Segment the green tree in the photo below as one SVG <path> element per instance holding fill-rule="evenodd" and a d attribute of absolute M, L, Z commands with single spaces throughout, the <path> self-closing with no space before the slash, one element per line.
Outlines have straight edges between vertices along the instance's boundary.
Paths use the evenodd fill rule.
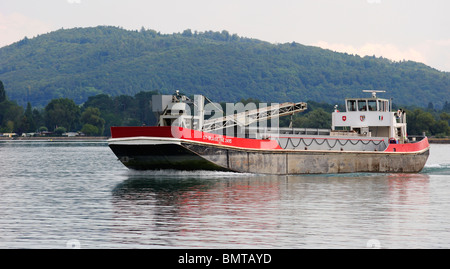
<path fill-rule="evenodd" d="M 18 105 L 15 101 L 9 101 L 2 81 L 0 81 L 0 132 L 16 132 L 20 134 L 24 131 L 24 125 L 28 126 L 28 120 L 25 119 L 23 112 L 23 107 Z M 31 105 L 28 106 L 31 108 Z"/>
<path fill-rule="evenodd" d="M 442 136 L 450 135 L 450 128 L 448 122 L 444 120 L 439 120 L 438 122 L 437 120 L 433 126 L 432 125 L 430 130 L 433 135 L 437 135 Z"/>
<path fill-rule="evenodd" d="M 61 127 L 57 127 L 54 131 L 55 134 L 60 136 L 67 131 L 65 127 L 59 126 Z"/>
<path fill-rule="evenodd" d="M 45 125 L 45 121 L 44 119 L 43 114 L 40 109 L 34 108 L 32 112 L 32 115 L 34 123 L 36 127 L 44 126 Z"/>
<path fill-rule="evenodd" d="M 89 136 L 93 136 L 98 135 L 101 133 L 97 127 L 91 124 L 87 123 L 85 124 L 84 124 L 81 130 L 81 132 Z"/>
<path fill-rule="evenodd" d="M 450 124 L 450 114 L 445 112 L 442 112 L 440 115 L 440 119 L 443 120 L 448 121 Z"/>
<path fill-rule="evenodd" d="M 416 125 L 417 131 L 419 131 L 419 133 L 425 132 L 429 134 L 427 135 L 432 135 L 431 128 L 434 124 L 435 125 L 436 122 L 433 116 L 430 112 L 426 112 L 420 111 L 416 117 L 417 124 Z"/>
<path fill-rule="evenodd" d="M 445 112 L 450 112 L 450 104 L 447 100 L 444 104 L 442 111 Z"/>
<path fill-rule="evenodd" d="M 83 131 L 84 127 L 86 127 L 86 125 L 91 125 L 89 126 L 88 127 L 89 131 L 89 135 L 100 135 L 103 133 L 105 124 L 105 120 L 104 119 L 100 117 L 100 110 L 97 108 L 91 107 L 87 107 L 81 116 L 81 123 L 84 124 L 83 126 L 82 132 L 87 134 L 87 133 Z M 92 130 L 91 126 L 96 127 L 95 128 L 96 130 L 94 133 Z"/>
<path fill-rule="evenodd" d="M 326 112 L 323 108 L 316 108 L 316 109 L 305 115 L 297 118 L 294 120 L 293 125 L 294 127 L 307 128 L 323 128 L 327 129 L 330 128 L 331 124 L 331 113 Z"/>
<path fill-rule="evenodd" d="M 6 94 L 3 83 L 4 82 L 0 81 L 0 103 L 6 100 L 7 98 L 6 99 Z"/>
<path fill-rule="evenodd" d="M 23 113 L 23 107 L 22 107 L 13 102 L 6 99 L 2 102 L 0 102 L 0 132 L 19 132 L 20 134 L 20 123 L 22 119 Z"/>
<path fill-rule="evenodd" d="M 34 118 L 32 108 L 30 103 L 28 101 L 27 106 L 27 107 L 20 123 L 20 126 L 21 132 L 32 132 L 36 131 L 36 125 L 34 121 Z"/>
<path fill-rule="evenodd" d="M 93 96 L 89 97 L 87 101 L 83 105 L 85 108 L 90 107 L 94 107 L 99 108 L 102 113 L 112 111 L 113 107 L 113 101 L 111 97 L 109 95 L 105 94 L 100 94 Z"/>
<path fill-rule="evenodd" d="M 137 118 L 140 122 L 141 126 L 143 124 L 148 125 L 152 125 L 156 124 L 157 121 L 155 116 L 153 112 L 152 113 L 151 105 L 152 95 L 155 95 L 159 93 L 157 91 L 153 91 L 143 92 L 143 91 L 136 94 L 135 97 L 138 108 L 137 113 Z"/>
<path fill-rule="evenodd" d="M 1 131 L 9 133 L 14 132 L 14 129 L 15 125 L 13 121 L 9 120 L 8 120 L 3 128 L 3 130 Z"/>
<path fill-rule="evenodd" d="M 50 130 L 54 130 L 58 127 L 63 127 L 70 131 L 75 131 L 79 125 L 80 115 L 80 109 L 73 100 L 66 98 L 52 99 L 49 104 L 45 108 L 45 121 L 46 125 Z"/>

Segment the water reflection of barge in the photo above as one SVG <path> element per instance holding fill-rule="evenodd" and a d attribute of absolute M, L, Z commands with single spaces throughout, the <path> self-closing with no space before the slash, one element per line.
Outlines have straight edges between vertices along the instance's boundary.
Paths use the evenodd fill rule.
<path fill-rule="evenodd" d="M 145 170 L 168 169 L 191 170 L 213 170 L 273 174 L 351 173 L 352 172 L 389 172 L 412 173 L 421 171 L 427 160 L 429 153 L 429 143 L 426 137 L 409 139 L 406 133 L 406 117 L 405 113 L 391 111 L 390 100 L 376 97 L 376 92 L 372 90 L 372 97 L 366 98 L 346 99 L 346 112 L 341 112 L 336 109 L 332 114 L 332 130 L 324 130 L 297 128 L 266 128 L 256 127 L 257 123 L 304 111 L 307 107 L 306 103 L 288 103 L 251 109 L 225 116 L 205 119 L 205 111 L 220 110 L 217 105 L 209 105 L 205 110 L 205 97 L 196 95 L 193 101 L 182 95 L 158 95 L 153 97 L 153 106 L 159 117 L 158 127 L 112 127 L 109 146 L 123 164 L 132 169 Z M 192 107 L 194 111 L 193 116 L 189 113 Z"/>

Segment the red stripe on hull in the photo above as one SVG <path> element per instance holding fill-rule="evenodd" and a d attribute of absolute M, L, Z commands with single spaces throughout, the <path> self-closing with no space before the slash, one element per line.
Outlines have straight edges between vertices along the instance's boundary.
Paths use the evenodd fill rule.
<path fill-rule="evenodd" d="M 230 146 L 234 147 L 252 149 L 263 149 L 270 150 L 277 149 L 281 150 L 282 149 L 275 140 L 248 139 L 244 138 L 226 136 L 222 135 L 209 133 L 178 127 L 159 127 L 111 127 L 111 138 L 146 137 L 154 137 L 177 138 L 191 141 L 208 143 L 210 144 Z"/>
<path fill-rule="evenodd" d="M 425 137 L 425 138 L 418 142 L 413 143 L 399 144 L 389 144 L 388 148 L 384 151 L 387 152 L 419 152 L 429 147 L 428 137 Z"/>

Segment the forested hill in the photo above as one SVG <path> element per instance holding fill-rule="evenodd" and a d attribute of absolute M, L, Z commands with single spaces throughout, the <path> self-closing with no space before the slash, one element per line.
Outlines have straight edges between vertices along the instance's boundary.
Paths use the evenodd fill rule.
<path fill-rule="evenodd" d="M 361 57 L 294 43 L 277 44 L 231 35 L 227 31 L 198 33 L 187 30 L 182 33 L 164 35 L 152 30 L 130 31 L 115 27 L 100 26 L 92 28 L 63 29 L 29 39 L 25 39 L 0 49 L 0 79 L 4 84 L 9 98 L 25 106 L 28 101 L 34 106 L 45 106 L 53 98 L 68 97 L 80 105 L 90 96 L 104 93 L 114 96 L 123 94 L 133 95 L 141 91 L 156 91 L 169 94 L 177 90 L 189 95 L 202 94 L 215 101 L 238 101 L 244 98 L 253 98 L 268 102 L 299 101 L 324 101 L 330 103 L 342 103 L 344 97 L 368 96 L 360 90 L 386 90 L 385 98 L 393 97 L 395 102 L 400 104 L 426 106 L 431 102 L 436 107 L 441 107 L 445 101 L 450 101 L 450 73 L 438 71 L 423 64 L 409 61 L 395 62 L 383 58 Z"/>

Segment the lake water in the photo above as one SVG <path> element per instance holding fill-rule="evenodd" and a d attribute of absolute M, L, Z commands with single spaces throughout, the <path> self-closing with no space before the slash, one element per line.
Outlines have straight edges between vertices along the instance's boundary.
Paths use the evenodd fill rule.
<path fill-rule="evenodd" d="M 431 155 L 423 172 L 416 174 L 370 174 L 366 173 L 335 175 L 267 176 L 219 172 L 179 172 L 173 171 L 139 172 L 128 170 L 116 158 L 104 142 L 66 142 L 0 141 L 0 248 L 64 248 L 69 247 L 92 248 L 365 248 L 370 247 L 393 248 L 450 248 L 450 145 L 431 145 Z"/>

